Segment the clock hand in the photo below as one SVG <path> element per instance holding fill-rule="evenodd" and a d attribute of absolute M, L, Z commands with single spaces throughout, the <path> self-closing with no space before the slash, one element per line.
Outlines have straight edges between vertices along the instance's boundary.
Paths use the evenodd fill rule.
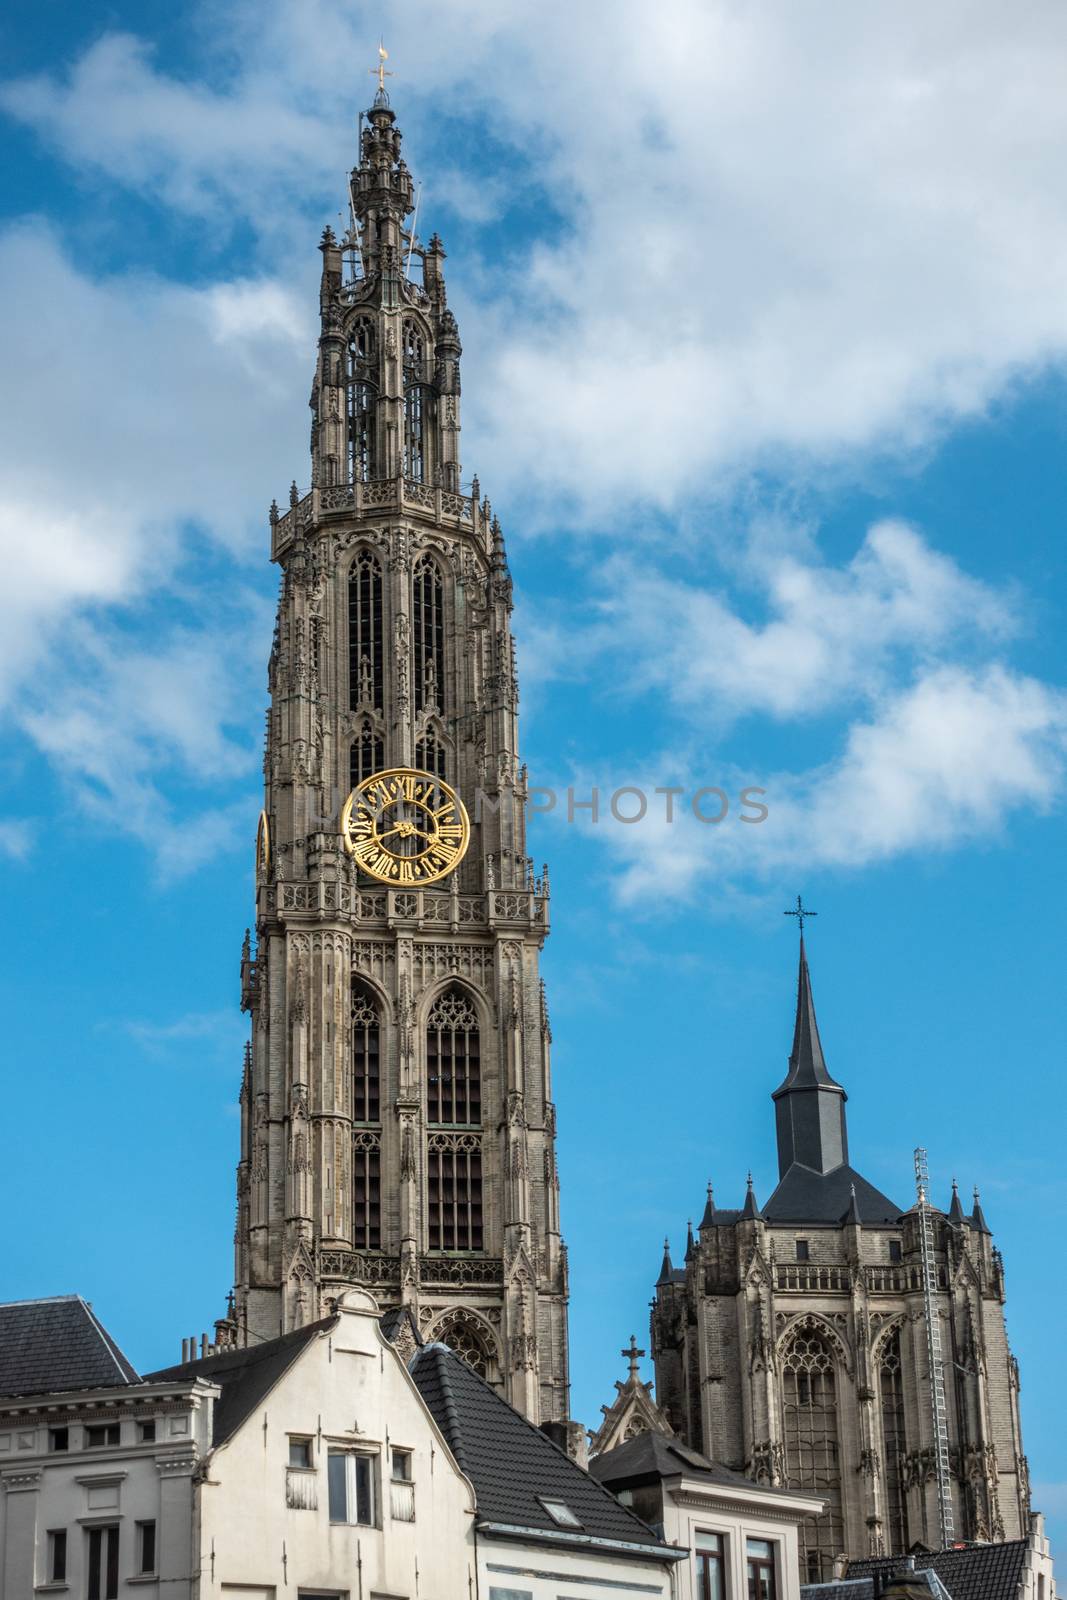
<path fill-rule="evenodd" d="M 412 823 L 405 830 L 404 836 L 410 836 L 412 833 L 417 834 L 432 843 L 435 836 L 426 833 L 424 830 L 418 828 Z M 378 835 L 379 841 L 383 841 L 396 833 L 400 832 L 403 825 L 398 824 L 391 829 L 382 834 Z"/>

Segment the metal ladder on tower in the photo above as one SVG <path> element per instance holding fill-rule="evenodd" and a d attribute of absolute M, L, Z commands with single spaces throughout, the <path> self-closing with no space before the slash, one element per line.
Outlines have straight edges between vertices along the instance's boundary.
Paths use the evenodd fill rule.
<path fill-rule="evenodd" d="M 935 1299 L 937 1287 L 933 1220 L 929 1203 L 929 1176 L 926 1148 L 918 1147 L 914 1153 L 924 1306 L 930 1379 L 930 1396 L 941 1548 L 948 1548 L 954 1541 L 954 1526 L 950 1471 L 945 1375 L 940 1322 Z"/>

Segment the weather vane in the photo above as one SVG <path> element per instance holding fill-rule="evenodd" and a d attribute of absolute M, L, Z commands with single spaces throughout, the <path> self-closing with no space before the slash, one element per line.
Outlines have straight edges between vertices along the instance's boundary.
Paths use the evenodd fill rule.
<path fill-rule="evenodd" d="M 819 914 L 803 907 L 801 895 L 797 895 L 797 899 L 796 908 L 785 911 L 783 914 L 797 918 L 801 936 L 803 936 L 803 922 L 806 917 L 814 917 Z"/>
<path fill-rule="evenodd" d="M 378 50 L 379 63 L 376 68 L 369 69 L 369 74 L 378 78 L 379 93 L 385 94 L 385 77 L 396 75 L 391 71 L 386 69 L 385 63 L 388 58 L 388 53 L 384 46 L 384 41 L 380 38 Z"/>

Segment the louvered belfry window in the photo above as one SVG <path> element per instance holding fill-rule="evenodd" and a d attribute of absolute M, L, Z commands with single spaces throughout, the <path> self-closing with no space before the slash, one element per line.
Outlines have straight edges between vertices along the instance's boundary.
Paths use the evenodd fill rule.
<path fill-rule="evenodd" d="M 422 335 L 413 323 L 407 322 L 404 328 L 404 474 L 406 479 L 419 484 L 429 481 L 428 443 L 433 390 L 424 382 L 424 345 Z"/>
<path fill-rule="evenodd" d="M 379 713 L 383 708 L 383 682 L 384 628 L 382 570 L 377 558 L 370 550 L 360 550 L 355 557 L 349 576 L 349 704 L 353 711 L 366 706 Z"/>
<path fill-rule="evenodd" d="M 427 1155 L 427 1215 L 429 1248 L 434 1251 L 477 1251 L 483 1248 L 481 1132 L 481 1088 L 478 1016 L 470 996 L 456 984 L 436 998 L 426 1027 L 426 1113 L 429 1129 Z"/>
<path fill-rule="evenodd" d="M 428 1154 L 428 1217 L 429 1247 L 431 1251 L 480 1251 L 483 1247 L 482 1190 L 481 1149 L 438 1148 L 440 1141 L 431 1136 Z"/>
<path fill-rule="evenodd" d="M 414 569 L 412 604 L 413 661 L 414 677 L 413 687 L 415 710 L 421 712 L 434 709 L 443 713 L 445 709 L 444 588 L 440 569 L 432 557 L 423 556 Z"/>
<path fill-rule="evenodd" d="M 350 788 L 354 789 L 366 779 L 381 771 L 384 765 L 384 741 L 368 718 L 362 725 L 350 748 Z"/>
<path fill-rule="evenodd" d="M 431 773 L 443 780 L 447 780 L 447 760 L 444 744 L 433 728 L 429 728 L 422 737 L 417 740 L 415 748 L 415 765 L 419 770 Z"/>
<path fill-rule="evenodd" d="M 373 325 L 366 319 L 360 319 L 354 326 L 348 343 L 346 385 L 348 471 L 348 482 L 368 483 L 377 474 L 376 422 L 377 389 Z"/>
<path fill-rule="evenodd" d="M 380 1016 L 377 1003 L 361 983 L 354 988 L 351 1021 L 352 1033 L 353 1085 L 353 1117 L 356 1122 L 375 1124 L 380 1123 Z"/>
<path fill-rule="evenodd" d="M 479 1033 L 476 1011 L 470 998 L 459 986 L 453 986 L 438 997 L 429 1016 L 426 1039 L 427 1079 L 427 1120 L 429 1124 L 452 1126 L 479 1126 L 481 1118 Z"/>

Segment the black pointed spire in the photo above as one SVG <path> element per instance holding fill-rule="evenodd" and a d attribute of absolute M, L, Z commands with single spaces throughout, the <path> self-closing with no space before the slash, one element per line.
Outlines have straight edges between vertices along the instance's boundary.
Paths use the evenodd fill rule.
<path fill-rule="evenodd" d="M 842 1226 L 862 1226 L 862 1221 L 859 1211 L 855 1186 L 853 1182 L 850 1186 L 850 1198 L 848 1208 L 842 1220 Z"/>
<path fill-rule="evenodd" d="M 947 1215 L 947 1222 L 954 1227 L 962 1227 L 966 1220 L 960 1200 L 957 1180 L 953 1177 L 952 1184 L 952 1196 Z"/>
<path fill-rule="evenodd" d="M 707 1188 L 707 1197 L 704 1212 L 699 1225 L 700 1232 L 715 1225 L 715 1207 L 712 1182 L 708 1181 Z"/>
<path fill-rule="evenodd" d="M 673 1268 L 670 1254 L 669 1239 L 665 1238 L 664 1243 L 664 1253 L 659 1276 L 656 1282 L 656 1288 L 672 1282 Z"/>
<path fill-rule="evenodd" d="M 817 1025 L 810 974 L 802 933 L 800 940 L 797 1003 L 793 1044 L 786 1078 L 771 1098 L 775 1100 L 780 1177 L 795 1163 L 820 1173 L 827 1173 L 848 1162 L 848 1154 L 844 1104 L 847 1097 L 843 1088 L 828 1074 Z"/>
<path fill-rule="evenodd" d="M 983 1213 L 980 1201 L 979 1191 L 976 1186 L 974 1190 L 974 1204 L 970 1219 L 970 1226 L 976 1231 L 987 1234 L 991 1233 Z"/>
<path fill-rule="evenodd" d="M 695 1254 L 695 1245 L 692 1222 L 690 1218 L 687 1225 L 687 1244 L 684 1258 L 686 1265 L 690 1262 Z"/>
<path fill-rule="evenodd" d="M 747 1179 L 747 1189 L 745 1201 L 740 1217 L 747 1220 L 760 1218 L 761 1213 L 755 1197 L 752 1175 L 749 1171 Z"/>

